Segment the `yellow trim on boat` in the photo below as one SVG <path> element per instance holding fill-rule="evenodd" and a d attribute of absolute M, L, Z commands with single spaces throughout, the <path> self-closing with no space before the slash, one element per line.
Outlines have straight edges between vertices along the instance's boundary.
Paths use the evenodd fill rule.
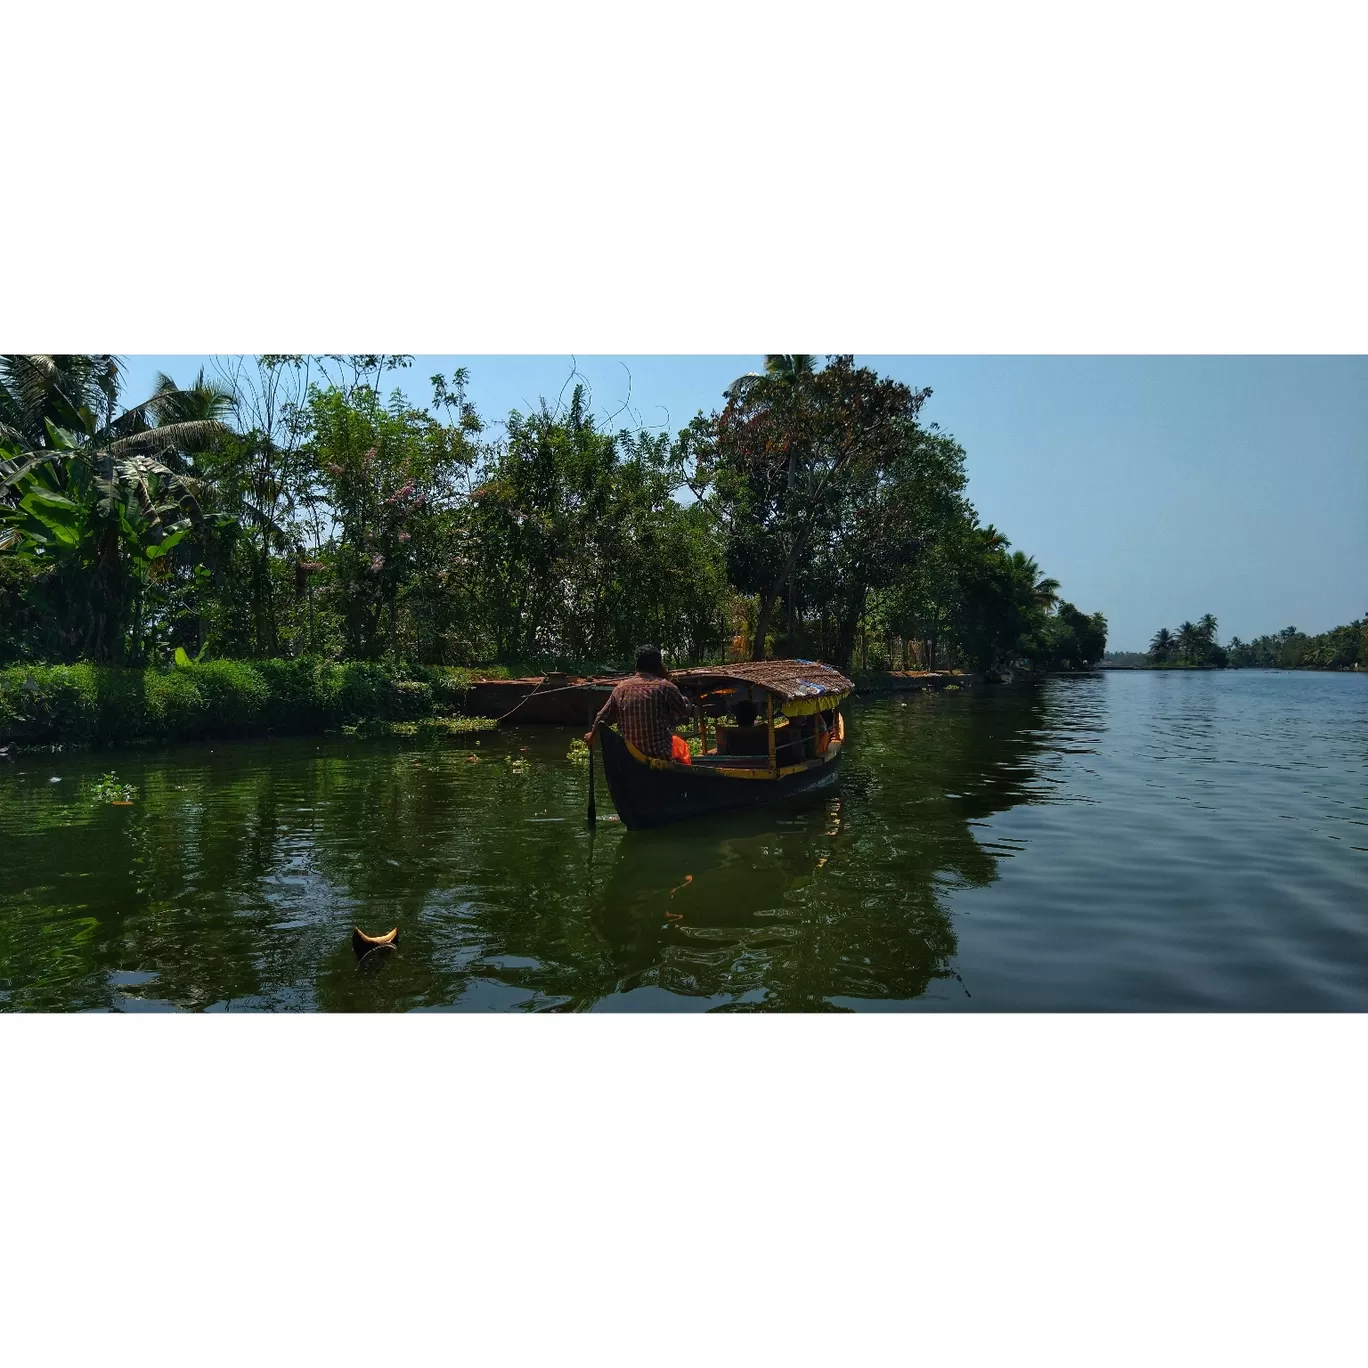
<path fill-rule="evenodd" d="M 808 759 L 797 764 L 782 768 L 778 772 L 778 777 L 783 777 L 808 770 L 822 767 L 834 759 L 839 750 L 840 742 L 833 742 L 828 748 L 826 755 Z"/>
<path fill-rule="evenodd" d="M 782 704 L 780 709 L 785 716 L 790 717 L 804 716 L 838 707 L 841 701 L 848 697 L 848 692 L 839 694 L 828 694 L 791 700 Z"/>

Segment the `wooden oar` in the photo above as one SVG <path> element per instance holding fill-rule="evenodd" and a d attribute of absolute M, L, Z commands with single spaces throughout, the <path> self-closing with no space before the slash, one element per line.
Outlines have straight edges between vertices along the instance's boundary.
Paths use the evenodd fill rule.
<path fill-rule="evenodd" d="M 588 747 L 589 753 L 588 784 L 587 826 L 593 830 L 596 826 L 595 782 L 594 763 L 594 739 L 591 733 L 591 739 Z"/>

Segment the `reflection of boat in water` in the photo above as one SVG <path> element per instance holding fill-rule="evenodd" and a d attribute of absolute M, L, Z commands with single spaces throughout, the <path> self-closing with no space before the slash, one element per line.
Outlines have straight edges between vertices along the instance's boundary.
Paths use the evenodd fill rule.
<path fill-rule="evenodd" d="M 955 940 L 929 865 L 917 877 L 890 884 L 884 867 L 865 868 L 854 852 L 845 801 L 830 792 L 824 801 L 781 815 L 778 809 L 732 812 L 674 827 L 625 836 L 614 843 L 611 863 L 592 898 L 591 920 L 602 941 L 604 978 L 575 1004 L 589 1007 L 596 999 L 631 994 L 639 1010 L 669 1009 L 673 999 L 711 999 L 714 1011 L 830 1011 L 834 998 L 909 999 L 919 996 L 933 979 L 947 975 Z"/>
<path fill-rule="evenodd" d="M 761 988 L 772 973 L 774 960 L 785 962 L 802 931 L 802 912 L 795 900 L 824 862 L 820 833 L 830 828 L 820 805 L 776 824 L 773 810 L 732 812 L 699 819 L 686 825 L 629 835 L 615 842 L 610 863 L 592 898 L 591 920 L 600 938 L 611 980 L 596 987 L 595 997 L 649 988 L 690 998 L 728 996 Z"/>
<path fill-rule="evenodd" d="M 828 666 L 806 661 L 768 661 L 683 671 L 671 676 L 676 685 L 695 702 L 704 751 L 688 764 L 649 757 L 608 727 L 600 730 L 605 774 L 620 817 L 629 829 L 661 826 L 710 813 L 766 806 L 832 789 L 837 781 L 844 730 L 839 704 L 854 688 L 849 680 Z M 763 703 L 764 726 L 722 727 L 720 717 L 745 703 L 754 708 Z M 718 720 L 715 750 L 707 751 L 709 715 Z"/>

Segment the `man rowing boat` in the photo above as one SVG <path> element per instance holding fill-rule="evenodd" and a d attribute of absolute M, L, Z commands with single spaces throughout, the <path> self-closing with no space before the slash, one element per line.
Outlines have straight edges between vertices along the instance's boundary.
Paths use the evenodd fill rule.
<path fill-rule="evenodd" d="M 584 739 L 592 748 L 599 728 L 616 722 L 624 737 L 644 755 L 668 761 L 673 758 L 674 723 L 689 721 L 692 714 L 690 707 L 682 692 L 667 677 L 659 648 L 643 645 L 636 652 L 636 674 L 618 684 L 596 717 L 593 726 Z"/>

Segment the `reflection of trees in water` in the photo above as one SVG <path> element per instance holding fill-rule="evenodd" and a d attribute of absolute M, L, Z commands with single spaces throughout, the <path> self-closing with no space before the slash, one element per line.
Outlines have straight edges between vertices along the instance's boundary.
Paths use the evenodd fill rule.
<path fill-rule="evenodd" d="M 922 994 L 933 979 L 951 975 L 956 942 L 944 896 L 947 887 L 981 885 L 996 878 L 997 860 L 974 839 L 969 823 L 1022 802 L 1044 799 L 1038 760 L 1044 728 L 1040 695 L 1003 693 L 992 699 L 876 704 L 858 711 L 840 797 L 815 810 L 781 816 L 773 811 L 620 837 L 609 855 L 607 878 L 596 881 L 589 916 L 601 939 L 601 951 L 589 961 L 547 963 L 528 941 L 525 952 L 542 960 L 538 967 L 517 973 L 517 981 L 547 995 L 564 994 L 581 1007 L 606 994 L 653 986 L 689 996 L 726 997 L 734 1009 L 810 1010 L 831 1007 L 833 998 L 909 999 Z"/>
<path fill-rule="evenodd" d="M 956 945 L 944 892 L 996 878 L 996 859 L 974 839 L 971 821 L 1050 793 L 1041 739 L 1059 724 L 1035 693 L 980 698 L 887 700 L 855 709 L 840 795 L 812 809 L 766 811 L 637 834 L 604 823 L 592 841 L 580 822 L 584 774 L 564 764 L 564 732 L 531 739 L 527 774 L 512 774 L 496 742 L 471 766 L 464 746 L 250 744 L 209 754 L 187 749 L 118 766 L 142 791 L 132 810 L 61 809 L 68 826 L 23 837 L 24 877 L 0 882 L 0 977 L 9 982 L 9 1006 L 30 1009 L 112 1005 L 120 996 L 109 970 L 150 970 L 157 979 L 132 991 L 179 1006 L 302 1007 L 374 1010 L 457 1004 L 484 985 L 502 997 L 466 999 L 465 1005 L 587 1007 L 612 994 L 649 986 L 742 1009 L 828 1010 L 838 998 L 908 999 L 951 972 Z M 401 926 L 399 953 L 359 971 L 347 940 L 353 920 L 373 932 Z M 0 808 L 0 825 L 12 831 L 13 813 Z"/>
<path fill-rule="evenodd" d="M 354 991 L 356 966 L 347 941 L 351 918 L 397 917 L 412 932 L 433 888 L 449 882 L 444 851 L 451 842 L 443 818 L 452 811 L 450 784 L 424 777 L 433 760 L 415 749 L 286 743 L 197 748 L 120 760 L 119 773 L 140 788 L 136 805 L 123 811 L 88 803 L 34 805 L 40 820 L 24 824 L 22 878 L 0 889 L 0 977 L 14 985 L 8 1005 L 29 1009 L 116 1006 L 121 995 L 117 971 L 131 968 L 154 973 L 138 994 L 186 1008 L 345 1006 L 346 992 L 323 1002 L 314 966 Z M 69 791 L 83 790 L 100 770 L 93 763 L 88 773 L 68 774 Z M 391 858 L 397 854 L 408 875 L 397 880 Z M 0 808 L 0 822 L 10 831 L 15 813 Z"/>

